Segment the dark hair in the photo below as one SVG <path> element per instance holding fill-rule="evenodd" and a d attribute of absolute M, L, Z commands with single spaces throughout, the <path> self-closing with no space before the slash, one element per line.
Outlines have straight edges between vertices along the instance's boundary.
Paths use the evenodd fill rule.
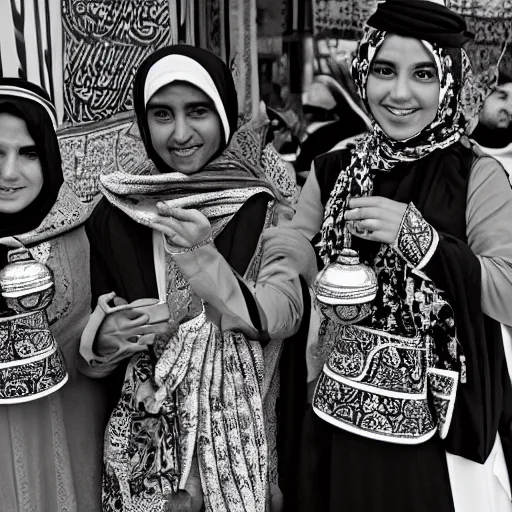
<path fill-rule="evenodd" d="M 498 81 L 498 85 L 501 85 L 507 83 L 512 83 L 512 75 L 508 71 L 504 71 L 500 69 L 499 72 Z"/>

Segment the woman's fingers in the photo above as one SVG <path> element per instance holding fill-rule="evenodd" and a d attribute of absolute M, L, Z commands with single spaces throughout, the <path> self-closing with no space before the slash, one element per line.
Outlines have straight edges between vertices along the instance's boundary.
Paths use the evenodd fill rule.
<path fill-rule="evenodd" d="M 183 230 L 179 227 L 175 227 L 174 225 L 170 225 L 168 222 L 154 221 L 151 225 L 152 228 L 157 230 L 164 234 L 172 243 L 173 245 L 182 246 L 187 246 L 186 235 L 184 237 Z"/>
<path fill-rule="evenodd" d="M 165 217 L 175 219 L 176 221 L 187 222 L 198 224 L 208 223 L 207 219 L 202 213 L 195 209 L 188 209 L 175 207 L 171 207 L 164 202 L 159 202 L 156 206 L 158 213 Z"/>
<path fill-rule="evenodd" d="M 163 233 L 167 237 L 169 242 L 177 247 L 191 247 L 208 238 L 211 234 L 211 227 L 208 218 L 197 210 L 189 210 L 181 208 L 170 208 L 164 203 L 161 202 L 157 204 L 157 209 L 160 214 L 151 222 L 151 227 Z"/>
<path fill-rule="evenodd" d="M 344 217 L 347 220 L 356 221 L 368 219 L 392 219 L 397 216 L 398 213 L 393 210 L 388 209 L 380 207 L 359 207 L 351 209 L 346 211 Z"/>
<path fill-rule="evenodd" d="M 378 241 L 384 243 L 392 244 L 396 237 L 402 221 L 407 205 L 400 202 L 378 196 L 351 198 L 349 204 L 350 209 L 345 212 L 344 217 L 347 221 L 355 224 L 350 231 L 355 235 L 370 240 Z"/>
<path fill-rule="evenodd" d="M 385 230 L 386 225 L 385 221 L 378 219 L 367 219 L 359 221 L 354 221 L 354 225 L 356 230 L 361 231 L 370 231 L 372 232 L 380 230 Z"/>
<path fill-rule="evenodd" d="M 350 199 L 349 204 L 349 209 L 358 208 L 375 207 L 387 209 L 392 209 L 399 210 L 402 203 L 395 201 L 391 199 L 380 196 L 366 196 L 362 197 L 354 197 Z"/>
<path fill-rule="evenodd" d="M 370 229 L 355 225 L 355 223 L 349 223 L 348 228 L 350 233 L 353 235 L 363 239 L 380 243 L 385 243 L 390 244 L 394 239 L 393 235 L 391 231 L 387 229 L 378 229 L 374 231 L 370 230 Z"/>
<path fill-rule="evenodd" d="M 125 320 L 125 325 L 127 329 L 131 329 L 139 327 L 146 325 L 149 320 L 149 316 L 146 314 L 142 314 L 130 309 L 128 309 L 118 313 L 121 313 Z"/>

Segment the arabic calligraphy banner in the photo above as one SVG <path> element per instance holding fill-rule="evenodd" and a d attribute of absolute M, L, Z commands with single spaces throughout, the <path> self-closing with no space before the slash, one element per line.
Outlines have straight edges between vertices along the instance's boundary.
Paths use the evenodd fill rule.
<path fill-rule="evenodd" d="M 143 59 L 155 50 L 171 42 L 169 7 L 168 0 L 153 0 L 149 2 L 140 2 L 140 0 L 121 0 L 116 2 L 103 0 L 62 0 L 62 19 L 64 35 L 64 120 L 76 123 L 101 120 L 121 111 L 132 109 L 131 90 L 135 71 Z"/>
<path fill-rule="evenodd" d="M 101 121 L 132 110 L 131 90 L 135 71 L 142 60 L 153 51 L 165 45 L 181 42 L 211 49 L 228 63 L 235 77 L 239 98 L 241 118 L 247 119 L 257 112 L 258 98 L 257 54 L 255 26 L 256 0 L 0 0 L 0 70 L 4 76 L 21 76 L 41 85 L 49 92 L 57 107 L 60 122 L 67 126 Z"/>

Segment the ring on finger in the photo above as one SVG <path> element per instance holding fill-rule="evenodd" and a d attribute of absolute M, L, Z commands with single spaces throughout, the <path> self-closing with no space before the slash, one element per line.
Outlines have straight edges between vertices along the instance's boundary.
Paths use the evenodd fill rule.
<path fill-rule="evenodd" d="M 354 228 L 357 234 L 364 236 L 366 236 L 373 233 L 373 231 L 369 229 L 360 227 L 360 223 L 359 222 L 355 222 L 357 223 L 354 223 Z"/>

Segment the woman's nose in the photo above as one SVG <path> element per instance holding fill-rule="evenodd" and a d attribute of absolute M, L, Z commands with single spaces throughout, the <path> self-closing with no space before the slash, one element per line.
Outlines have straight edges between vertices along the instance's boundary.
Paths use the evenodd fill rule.
<path fill-rule="evenodd" d="M 172 136 L 173 141 L 179 144 L 182 144 L 186 142 L 190 139 L 192 131 L 185 116 L 177 116 L 175 120 L 174 130 Z"/>
<path fill-rule="evenodd" d="M 6 180 L 11 179 L 11 180 L 16 178 L 18 174 L 17 163 L 15 155 L 3 155 L 0 159 L 0 177 Z"/>
<path fill-rule="evenodd" d="M 393 81 L 393 86 L 390 93 L 391 98 L 397 102 L 401 102 L 405 101 L 409 99 L 411 95 L 411 90 L 409 81 L 408 77 L 403 76 L 399 76 Z"/>

